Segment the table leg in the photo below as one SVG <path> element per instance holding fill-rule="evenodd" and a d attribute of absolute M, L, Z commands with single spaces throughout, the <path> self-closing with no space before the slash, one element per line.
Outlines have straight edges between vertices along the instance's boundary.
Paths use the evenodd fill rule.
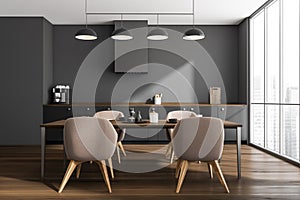
<path fill-rule="evenodd" d="M 242 178 L 241 177 L 241 127 L 237 127 L 236 129 L 236 133 L 237 147 L 237 165 L 238 179 Z"/>
<path fill-rule="evenodd" d="M 46 141 L 45 134 L 45 127 L 41 127 L 41 180 L 45 179 L 44 178 L 44 174 L 45 160 L 45 139 Z"/>

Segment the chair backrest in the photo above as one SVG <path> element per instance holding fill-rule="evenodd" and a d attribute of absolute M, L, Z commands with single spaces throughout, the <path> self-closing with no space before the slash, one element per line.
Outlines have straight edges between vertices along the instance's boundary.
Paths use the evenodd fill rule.
<path fill-rule="evenodd" d="M 106 110 L 104 111 L 100 111 L 94 114 L 94 117 L 107 119 L 108 120 L 115 120 L 119 118 L 120 117 L 124 117 L 124 114 L 122 112 L 113 110 Z M 117 142 L 118 140 L 118 142 L 123 140 L 125 136 L 126 129 L 119 129 L 117 130 L 118 136 Z"/>
<path fill-rule="evenodd" d="M 118 111 L 111 110 L 107 110 L 105 111 L 100 111 L 96 113 L 95 113 L 94 117 L 107 119 L 108 120 L 115 120 L 119 118 L 120 117 L 124 117 L 124 114 L 122 112 Z"/>
<path fill-rule="evenodd" d="M 113 126 L 108 120 L 99 118 L 89 117 L 77 117 L 73 118 L 70 118 L 66 120 L 64 128 L 64 144 L 66 155 L 68 159 L 82 161 L 101 160 L 105 160 L 113 156 L 116 146 L 117 138 L 117 134 Z"/>
<path fill-rule="evenodd" d="M 196 117 L 198 115 L 195 112 L 191 111 L 175 110 L 177 111 L 170 111 L 167 115 L 166 120 L 173 118 L 175 118 L 179 120 L 192 117 Z"/>
<path fill-rule="evenodd" d="M 194 161 L 211 161 L 220 159 L 222 154 L 224 142 L 224 129 L 223 122 L 221 119 L 210 117 L 195 117 L 183 119 L 179 121 L 174 129 L 174 137 L 172 141 L 175 154 L 178 158 L 185 160 Z"/>

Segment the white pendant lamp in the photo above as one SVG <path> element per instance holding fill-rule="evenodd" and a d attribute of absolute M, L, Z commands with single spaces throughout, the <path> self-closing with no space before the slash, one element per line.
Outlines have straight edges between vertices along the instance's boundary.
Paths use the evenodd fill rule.
<path fill-rule="evenodd" d="M 194 12 L 194 0 L 193 1 L 193 28 L 190 29 L 186 31 L 183 37 L 184 40 L 200 40 L 205 38 L 205 36 L 204 32 L 200 29 L 195 27 Z"/>
<path fill-rule="evenodd" d="M 75 38 L 79 40 L 96 40 L 97 38 L 97 33 L 92 29 L 87 27 L 87 0 L 85 0 L 85 13 L 86 21 L 86 25 L 84 29 L 80 29 L 75 35 Z"/>
<path fill-rule="evenodd" d="M 111 33 L 111 38 L 115 40 L 129 40 L 133 39 L 133 37 L 129 31 L 125 28 L 123 26 L 123 16 L 121 13 L 121 27 L 113 31 L 112 35 Z"/>
<path fill-rule="evenodd" d="M 159 23 L 159 16 L 157 13 L 157 27 L 153 29 L 148 33 L 147 38 L 147 39 L 152 40 L 164 40 L 168 39 L 168 33 L 163 29 L 158 27 Z"/>

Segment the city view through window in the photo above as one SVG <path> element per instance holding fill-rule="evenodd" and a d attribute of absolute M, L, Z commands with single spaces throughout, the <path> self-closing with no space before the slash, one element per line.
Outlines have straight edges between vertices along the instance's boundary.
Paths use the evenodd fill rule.
<path fill-rule="evenodd" d="M 299 0 L 275 0 L 258 13 L 250 19 L 250 117 L 250 142 L 256 145 L 298 162 L 300 161 L 299 114 L 300 105 L 299 94 L 299 33 L 300 13 L 299 15 L 300 5 Z"/>

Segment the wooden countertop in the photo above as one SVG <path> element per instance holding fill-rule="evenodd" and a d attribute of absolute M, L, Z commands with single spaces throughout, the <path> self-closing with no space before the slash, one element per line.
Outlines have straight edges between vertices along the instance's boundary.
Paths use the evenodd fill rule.
<path fill-rule="evenodd" d="M 245 107 L 248 105 L 244 104 L 217 104 L 199 103 L 187 103 L 169 102 L 165 102 L 160 105 L 154 104 L 148 104 L 140 102 L 132 102 L 130 103 L 88 103 L 82 103 L 64 104 L 45 104 L 44 106 L 51 106 L 55 107 L 66 106 L 128 106 L 145 107 L 160 106 L 164 107 L 181 106 L 234 106 Z"/>

